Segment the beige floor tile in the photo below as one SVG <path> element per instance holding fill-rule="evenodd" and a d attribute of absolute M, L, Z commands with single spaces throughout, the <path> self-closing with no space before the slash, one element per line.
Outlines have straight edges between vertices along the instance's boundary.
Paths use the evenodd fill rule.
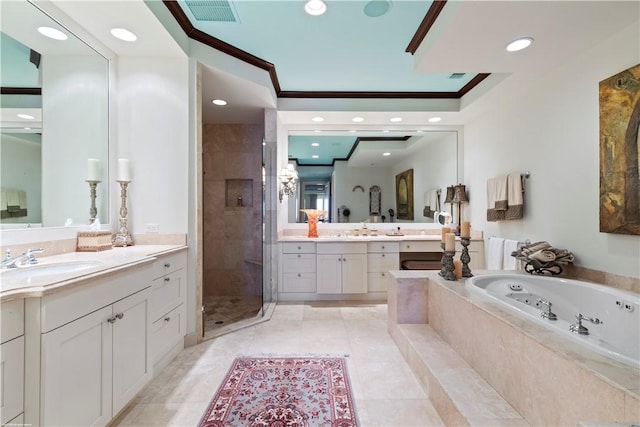
<path fill-rule="evenodd" d="M 347 366 L 360 426 L 435 426 L 443 424 L 388 334 L 386 324 L 386 305 L 377 303 L 331 302 L 285 303 L 276 307 L 272 320 L 215 338 L 186 349 L 140 393 L 112 425 L 117 426 L 196 426 L 236 356 L 272 354 L 281 355 L 300 354 L 322 354 L 347 355 Z"/>

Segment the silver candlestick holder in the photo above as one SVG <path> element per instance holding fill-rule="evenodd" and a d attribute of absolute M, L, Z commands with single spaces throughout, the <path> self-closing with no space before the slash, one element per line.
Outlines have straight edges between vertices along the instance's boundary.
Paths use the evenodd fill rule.
<path fill-rule="evenodd" d="M 457 279 L 454 272 L 454 266 L 453 259 L 455 254 L 455 250 L 451 251 L 444 250 L 443 255 L 443 267 L 440 273 L 439 273 L 445 280 L 456 281 Z"/>
<path fill-rule="evenodd" d="M 96 202 L 97 186 L 101 181 L 97 180 L 85 180 L 89 184 L 90 190 L 90 196 L 91 204 L 89 212 L 90 213 L 89 224 L 93 224 L 96 218 L 97 214 Z"/>
<path fill-rule="evenodd" d="M 127 225 L 127 213 L 128 213 L 126 205 L 127 191 L 127 186 L 132 181 L 122 181 L 118 180 L 117 182 L 120 184 L 121 192 L 121 198 L 120 217 L 119 222 L 120 224 L 118 232 L 114 236 L 112 242 L 113 246 L 120 247 L 124 247 L 133 245 L 133 240 L 128 230 Z"/>
<path fill-rule="evenodd" d="M 468 265 L 471 259 L 469 254 L 468 247 L 470 244 L 470 237 L 461 237 L 460 241 L 462 246 L 463 246 L 460 258 L 462 265 L 462 277 L 474 277 Z"/>

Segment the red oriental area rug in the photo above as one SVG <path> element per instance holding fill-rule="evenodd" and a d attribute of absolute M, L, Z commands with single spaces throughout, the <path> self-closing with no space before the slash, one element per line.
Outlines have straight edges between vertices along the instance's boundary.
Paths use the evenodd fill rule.
<path fill-rule="evenodd" d="M 211 426 L 293 427 L 320 426 L 353 427 L 357 425 L 351 389 L 346 371 L 346 360 L 341 357 L 238 357 L 234 362 L 208 407 L 200 422 L 200 427 Z"/>

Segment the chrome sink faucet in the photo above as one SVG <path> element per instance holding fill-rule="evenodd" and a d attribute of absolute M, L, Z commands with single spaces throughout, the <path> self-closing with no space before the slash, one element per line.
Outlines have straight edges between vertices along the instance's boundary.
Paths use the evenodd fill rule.
<path fill-rule="evenodd" d="M 21 255 L 15 258 L 11 258 L 11 252 L 8 248 L 5 256 L 2 261 L 2 266 L 9 269 L 18 267 L 18 263 L 20 260 L 20 265 L 27 265 L 25 264 L 33 265 L 37 264 L 38 260 L 35 256 L 36 253 L 40 253 L 44 252 L 44 248 L 37 248 L 35 249 L 28 249 Z"/>
<path fill-rule="evenodd" d="M 569 330 L 572 332 L 577 333 L 581 335 L 589 335 L 589 329 L 582 325 L 582 320 L 585 320 L 597 325 L 604 323 L 600 319 L 592 317 L 587 317 L 579 313 L 576 317 L 579 323 L 570 325 Z"/>

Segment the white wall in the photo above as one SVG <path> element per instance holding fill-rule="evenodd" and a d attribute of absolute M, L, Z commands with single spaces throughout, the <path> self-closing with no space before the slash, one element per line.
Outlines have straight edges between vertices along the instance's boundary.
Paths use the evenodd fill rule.
<path fill-rule="evenodd" d="M 188 215 L 189 208 L 188 204 L 189 84 L 188 76 L 189 64 L 187 58 L 169 58 L 119 57 L 117 68 L 117 143 L 116 158 L 129 158 L 131 163 L 131 183 L 128 189 L 128 229 L 133 234 L 145 233 L 145 224 L 158 224 L 160 233 L 187 233 Z M 117 225 L 119 203 L 112 209 L 113 223 Z M 115 177 L 115 168 L 112 172 Z"/>
<path fill-rule="evenodd" d="M 395 202 L 394 187 L 389 180 L 390 172 L 389 168 L 377 167 L 349 167 L 347 161 L 336 161 L 334 166 L 335 168 L 335 181 L 337 184 L 334 189 L 335 195 L 335 206 L 332 207 L 334 215 L 336 215 L 337 209 L 343 205 L 349 208 L 351 213 L 349 218 L 349 222 L 361 222 L 367 219 L 372 219 L 369 215 L 369 187 L 376 185 L 381 187 L 381 199 L 382 215 L 386 216 L 388 222 L 389 216 L 387 212 L 389 208 L 395 209 Z M 359 185 L 364 188 L 364 192 L 359 189 L 353 191 L 354 187 Z"/>
<path fill-rule="evenodd" d="M 434 189 L 441 189 L 442 193 L 440 197 L 441 210 L 451 210 L 449 205 L 444 206 L 447 186 L 457 185 L 457 132 L 442 132 L 442 138 L 428 142 L 420 142 L 426 144 L 423 149 L 395 164 L 391 169 L 393 190 L 392 197 L 393 209 L 396 210 L 395 203 L 395 175 L 410 169 L 414 170 L 414 222 L 433 222 L 433 217 L 427 218 L 423 216 L 424 200 L 425 192 Z"/>
<path fill-rule="evenodd" d="M 464 179 L 471 201 L 468 208 L 473 228 L 484 229 L 485 237 L 493 236 L 533 241 L 547 240 L 554 246 L 571 250 L 576 256 L 575 265 L 631 277 L 640 277 L 640 236 L 599 233 L 599 112 L 598 85 L 600 81 L 640 62 L 640 28 L 637 22 L 577 57 L 569 60 L 562 66 L 544 75 L 532 76 L 526 81 L 511 85 L 508 79 L 499 87 L 469 107 L 479 113 L 465 125 L 465 140 Z M 524 220 L 493 222 L 486 222 L 486 180 L 496 174 L 530 171 L 532 175 L 526 184 Z"/>

